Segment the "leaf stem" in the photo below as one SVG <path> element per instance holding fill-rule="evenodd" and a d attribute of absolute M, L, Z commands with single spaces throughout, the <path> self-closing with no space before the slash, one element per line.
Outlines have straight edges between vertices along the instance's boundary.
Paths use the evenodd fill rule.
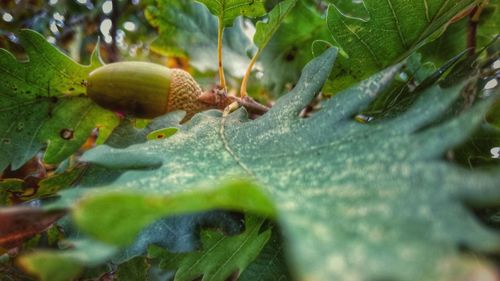
<path fill-rule="evenodd" d="M 240 90 L 240 97 L 243 98 L 247 97 L 247 86 L 248 80 L 250 76 L 252 70 L 261 53 L 261 50 L 263 49 L 259 49 L 255 55 L 253 57 L 249 65 L 243 78 Z"/>
<path fill-rule="evenodd" d="M 223 36 L 224 26 L 221 18 L 219 18 L 218 27 L 218 65 L 220 81 L 220 85 L 222 89 L 226 89 L 226 83 L 224 73 L 222 57 L 222 52 Z"/>

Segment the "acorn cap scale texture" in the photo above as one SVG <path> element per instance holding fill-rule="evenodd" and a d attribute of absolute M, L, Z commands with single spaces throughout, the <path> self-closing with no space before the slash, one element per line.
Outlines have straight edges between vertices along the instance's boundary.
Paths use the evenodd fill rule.
<path fill-rule="evenodd" d="M 119 62 L 103 66 L 91 72 L 88 79 L 87 88 L 87 93 L 90 98 L 102 107 L 141 118 L 154 118 L 176 110 L 185 110 L 188 118 L 196 113 L 203 110 L 205 106 L 197 99 L 202 91 L 196 81 L 185 71 L 177 69 L 171 69 L 157 64 L 145 62 Z"/>
<path fill-rule="evenodd" d="M 168 98 L 167 112 L 178 110 L 182 110 L 186 112 L 186 118 L 190 118 L 196 113 L 207 109 L 207 105 L 204 104 L 197 99 L 202 94 L 202 90 L 199 85 L 190 74 L 183 70 L 177 69 L 172 69 L 171 81 Z"/>

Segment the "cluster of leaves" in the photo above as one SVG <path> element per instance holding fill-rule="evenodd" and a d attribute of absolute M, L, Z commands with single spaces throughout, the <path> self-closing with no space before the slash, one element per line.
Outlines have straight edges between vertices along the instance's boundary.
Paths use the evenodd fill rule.
<path fill-rule="evenodd" d="M 10 207 L 0 208 L 0 274 L 11 280 L 94 280 L 304 280 L 463 280 L 471 276 L 481 280 L 496 280 L 488 255 L 499 253 L 500 235 L 477 218 L 482 216 L 489 225 L 498 226 L 500 199 L 498 160 L 488 169 L 469 169 L 449 161 L 444 155 L 471 155 L 467 140 L 484 155 L 499 140 L 497 89 L 484 91 L 482 79 L 491 79 L 499 70 L 493 65 L 498 56 L 496 49 L 466 58 L 461 54 L 438 69 L 422 60 L 447 61 L 442 55 L 426 55 L 437 41 L 426 46 L 421 57 L 413 52 L 445 31 L 443 39 L 456 29 L 443 30 L 455 16 L 477 4 L 471 0 L 386 1 L 364 0 L 362 10 L 351 1 L 337 1 L 326 8 L 323 2 L 287 0 L 268 7 L 260 0 L 202 0 L 201 4 L 185 0 L 157 0 L 147 9 L 147 18 L 160 32 L 153 48 L 165 54 L 186 56 L 199 72 L 216 71 L 217 36 L 224 28 L 224 55 L 228 72 L 237 83 L 255 64 L 264 73 L 263 86 L 278 97 L 287 87 L 293 89 L 277 100 L 270 111 L 253 121 L 243 107 L 231 113 L 215 111 L 201 112 L 182 125 L 184 112 L 174 112 L 151 121 L 142 129 L 91 102 L 85 95 L 85 81 L 89 72 L 102 64 L 96 51 L 88 67 L 76 63 L 31 30 L 18 34 L 29 60 L 21 62 L 5 50 L 0 50 L 0 171 L 8 168 L 0 182 L 0 203 Z M 43 150 L 45 163 L 61 164 L 51 176 L 18 179 L 8 176 Z M 93 132 L 99 127 L 98 146 L 75 158 L 74 154 Z M 321 92 L 334 91 L 335 97 L 320 101 L 319 109 L 306 119 L 303 113 Z M 242 34 L 246 23 L 239 16 L 256 18 L 253 43 Z M 494 24 L 493 6 L 486 6 L 486 26 Z M 157 132 L 176 132 L 168 138 L 156 139 Z M 488 145 L 477 146 L 477 136 L 488 140 Z M 492 37 L 493 28 L 482 31 L 484 38 Z M 454 45 L 450 52 L 464 49 Z"/>

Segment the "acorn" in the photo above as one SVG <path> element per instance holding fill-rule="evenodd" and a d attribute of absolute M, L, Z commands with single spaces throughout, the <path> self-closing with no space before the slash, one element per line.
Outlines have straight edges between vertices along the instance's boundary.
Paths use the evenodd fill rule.
<path fill-rule="evenodd" d="M 184 110 L 187 114 L 185 120 L 191 117 L 196 113 L 213 107 L 199 99 L 202 94 L 202 89 L 190 74 L 180 69 L 171 69 L 157 64 L 145 62 L 118 62 L 105 65 L 96 69 L 90 73 L 87 82 L 87 93 L 90 98 L 99 105 L 107 109 L 119 112 L 140 118 L 151 119 L 176 110 Z"/>

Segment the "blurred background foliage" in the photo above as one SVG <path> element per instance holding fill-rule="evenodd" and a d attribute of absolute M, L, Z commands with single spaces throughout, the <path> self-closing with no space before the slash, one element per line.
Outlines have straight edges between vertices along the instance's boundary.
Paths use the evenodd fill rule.
<path fill-rule="evenodd" d="M 216 65 L 212 63 L 216 58 L 216 20 L 203 5 L 191 0 L 158 1 L 152 0 L 1 0 L 0 4 L 0 48 L 7 49 L 23 59 L 23 50 L 18 44 L 17 32 L 23 28 L 33 29 L 44 35 L 48 41 L 56 45 L 76 60 L 83 63 L 87 62 L 100 37 L 100 49 L 103 60 L 107 63 L 122 60 L 145 60 L 152 61 L 172 67 L 178 67 L 190 70 L 204 87 L 217 82 L 215 75 Z M 302 47 L 311 44 L 317 38 L 328 40 L 328 31 L 324 22 L 327 4 L 325 1 L 307 0 L 301 3 L 284 23 L 262 56 L 262 62 L 258 64 L 249 90 L 251 94 L 267 101 L 276 98 L 286 89 L 291 88 L 298 78 L 302 68 L 313 56 L 311 49 Z M 251 40 L 255 31 L 254 23 L 259 19 L 238 19 L 234 25 L 225 32 L 225 43 L 224 49 L 230 85 L 236 88 L 242 77 L 250 57 L 256 51 Z M 262 70 L 265 66 L 275 73 L 282 72 L 284 75 L 263 75 Z M 269 0 L 265 4 L 269 10 L 281 1 Z M 304 6 L 308 7 L 307 13 L 303 13 Z M 156 40 L 159 31 L 161 36 Z M 254 83 L 260 80 L 264 83 Z"/>
<path fill-rule="evenodd" d="M 86 62 L 96 45 L 98 38 L 102 38 L 101 53 L 104 60 L 110 62 L 128 58 L 143 59 L 149 56 L 148 43 L 155 33 L 146 20 L 143 12 L 149 1 L 131 0 L 122 1 L 115 0 L 2 0 L 0 8 L 0 47 L 22 54 L 22 50 L 17 46 L 18 40 L 15 34 L 22 28 L 27 28 L 35 30 L 46 36 L 49 41 L 67 52 L 70 56 L 79 61 Z"/>
<path fill-rule="evenodd" d="M 204 89 L 209 89 L 218 83 L 217 70 L 217 20 L 204 5 L 191 0 L 0 0 L 0 47 L 12 52 L 19 58 L 24 58 L 23 51 L 18 43 L 17 32 L 23 28 L 35 29 L 77 61 L 87 63 L 98 41 L 102 58 L 106 63 L 124 60 L 148 60 L 171 67 L 182 68 L 191 72 Z M 275 99 L 294 87 L 305 64 L 326 47 L 333 45 L 339 46 L 334 37 L 336 31 L 328 28 L 327 19 L 329 15 L 328 6 L 332 5 L 348 18 L 366 22 L 371 16 L 363 1 L 347 0 L 299 0 L 290 14 L 286 17 L 262 54 L 250 78 L 248 91 L 250 95 L 265 104 L 272 105 Z M 456 16 L 442 29 L 431 36 L 434 40 L 420 48 L 411 58 L 412 68 L 405 70 L 392 91 L 378 100 L 359 118 L 368 120 L 385 115 L 401 106 L 427 74 L 434 72 L 441 65 L 474 44 L 476 51 L 489 47 L 481 56 L 492 58 L 498 57 L 498 44 L 489 45 L 498 34 L 500 20 L 498 10 L 498 0 L 486 0 L 479 6 L 480 12 L 468 10 Z M 224 33 L 224 64 L 230 93 L 236 94 L 246 68 L 257 47 L 252 43 L 256 22 L 262 18 L 251 19 L 239 17 Z M 345 71 L 349 64 L 349 50 L 341 50 L 339 62 L 323 92 L 323 96 L 331 96 L 353 81 L 353 76 Z M 483 69 L 481 86 L 487 91 L 497 88 L 500 64 L 497 59 Z M 478 144 L 473 142 L 465 151 L 454 156 L 463 164 L 473 166 L 475 159 L 484 159 L 478 162 L 491 162 L 490 155 L 474 156 L 468 155 Z M 489 123 L 496 131 L 500 126 L 499 110 L 497 105 L 488 118 Z M 499 138 L 491 137 L 491 131 L 475 142 L 487 139 L 487 146 L 500 146 Z M 269 12 L 280 0 L 268 0 L 264 3 Z M 469 37 L 474 32 L 474 43 Z"/>

